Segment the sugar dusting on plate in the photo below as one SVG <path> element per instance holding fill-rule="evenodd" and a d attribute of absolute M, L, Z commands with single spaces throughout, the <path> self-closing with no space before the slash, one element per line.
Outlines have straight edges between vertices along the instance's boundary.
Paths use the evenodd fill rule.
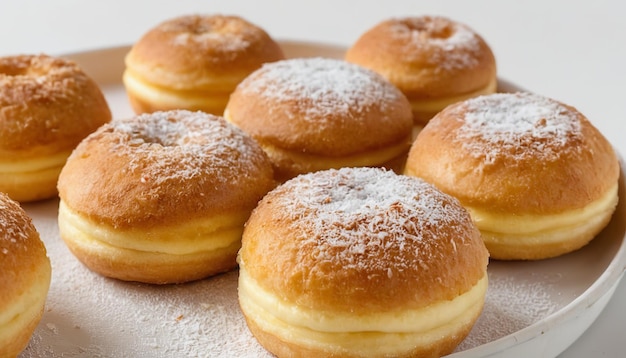
<path fill-rule="evenodd" d="M 461 351 L 482 345 L 516 332 L 531 325 L 557 311 L 562 306 L 551 294 L 554 290 L 554 284 L 546 280 L 527 281 L 523 280 L 518 280 L 514 277 L 503 275 L 497 275 L 490 272 L 489 277 L 489 286 L 483 311 L 470 334 L 458 347 L 456 351 Z"/>

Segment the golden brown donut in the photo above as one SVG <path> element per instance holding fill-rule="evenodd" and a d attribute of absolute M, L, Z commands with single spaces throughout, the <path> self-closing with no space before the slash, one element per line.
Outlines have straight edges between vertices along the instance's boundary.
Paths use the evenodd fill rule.
<path fill-rule="evenodd" d="M 51 265 L 44 244 L 30 218 L 24 210 L 4 193 L 0 193 L 0 357 L 15 357 L 25 349 L 42 316 L 51 280 Z"/>
<path fill-rule="evenodd" d="M 410 105 L 402 93 L 382 77 L 372 71 L 341 60 L 321 58 L 297 58 L 266 64 L 239 84 L 230 98 L 224 115 L 226 119 L 243 129 L 259 142 L 273 162 L 279 180 L 285 180 L 299 174 L 325 169 L 352 166 L 393 166 L 392 162 L 399 157 L 404 162 L 411 140 L 412 123 Z"/>
<path fill-rule="evenodd" d="M 125 59 L 126 67 L 123 79 L 131 105 L 137 113 L 176 109 L 200 110 L 217 115 L 222 115 L 229 96 L 239 82 L 263 63 L 283 59 L 284 55 L 279 45 L 261 28 L 237 16 L 209 15 L 187 15 L 168 20 L 151 29 L 134 44 Z"/>
<path fill-rule="evenodd" d="M 21 55 L 21 56 L 0 57 L 0 191 L 7 193 L 12 199 L 23 202 L 50 198 L 57 195 L 56 184 L 59 173 L 67 158 L 78 143 L 86 136 L 111 119 L 111 113 L 104 96 L 96 83 L 82 71 L 77 64 L 69 60 L 43 55 Z"/>
<path fill-rule="evenodd" d="M 201 112 L 178 110 L 140 115 L 134 118 L 114 120 L 85 139 L 71 155 L 61 173 L 58 184 L 60 199 L 58 222 L 61 236 L 75 256 L 90 269 L 103 275 L 123 280 L 160 284 L 183 282 L 202 278 L 234 268 L 244 223 L 261 197 L 275 186 L 271 163 L 260 147 L 247 135 L 221 118 Z"/>
<path fill-rule="evenodd" d="M 608 223 L 616 207 L 618 196 L 619 163 L 610 143 L 578 110 L 555 100 L 531 93 L 508 93 L 477 97 L 448 107 L 433 118 L 416 139 L 411 149 L 406 166 L 406 174 L 423 178 L 445 192 L 458 198 L 469 211 L 481 232 L 493 259 L 541 259 L 561 255 L 584 246 Z"/>
<path fill-rule="evenodd" d="M 392 18 L 381 22 L 362 34 L 346 53 L 346 60 L 369 68 L 380 73 L 401 90 L 411 102 L 416 123 L 421 127 L 438 112 L 450 104 L 479 95 L 494 93 L 497 87 L 496 62 L 491 49 L 481 36 L 465 24 L 440 16 L 413 16 L 415 17 Z"/>
<path fill-rule="evenodd" d="M 468 333 L 482 310 L 487 286 L 488 253 L 470 216 L 457 200 L 423 181 L 378 168 L 341 168 L 303 174 L 284 183 L 269 193 L 254 210 L 244 231 L 239 259 L 239 303 L 251 332 L 266 349 L 279 357 L 307 356 L 316 357 L 438 357 L 452 352 Z"/>

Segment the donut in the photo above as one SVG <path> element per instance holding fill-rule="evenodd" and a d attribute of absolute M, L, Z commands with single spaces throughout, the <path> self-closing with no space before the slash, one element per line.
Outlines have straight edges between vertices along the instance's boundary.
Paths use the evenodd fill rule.
<path fill-rule="evenodd" d="M 139 113 L 179 109 L 198 110 L 217 115 L 222 115 L 230 94 L 239 82 L 263 63 L 283 59 L 284 55 L 280 46 L 261 28 L 237 16 L 213 15 L 186 15 L 164 21 L 148 31 L 134 44 L 125 58 L 126 69 L 123 75 L 123 82 L 131 105 L 135 112 Z"/>
<path fill-rule="evenodd" d="M 319 170 L 352 166 L 385 166 L 393 169 L 398 157 L 403 165 L 411 142 L 412 117 L 409 103 L 403 94 L 380 75 L 359 66 L 335 59 L 314 57 L 289 59 L 266 64 L 242 81 L 231 96 L 224 113 L 225 118 L 251 135 L 264 149 L 272 161 L 278 180 L 284 181 L 297 175 Z"/>
<path fill-rule="evenodd" d="M 411 148 L 405 169 L 405 174 L 422 178 L 458 199 L 469 211 L 481 232 L 492 258 L 506 260 L 535 260 L 555 257 L 581 248 L 593 239 L 610 221 L 618 200 L 619 161 L 609 141 L 576 108 L 538 94 L 520 92 L 516 93 L 501 93 L 477 97 L 449 106 L 434 117 L 419 134 Z"/>
<path fill-rule="evenodd" d="M 325 170 L 301 175 L 289 180 L 267 194 L 254 210 L 244 230 L 239 258 L 238 300 L 249 329 L 264 348 L 279 357 L 437 357 L 450 353 L 467 335 L 482 310 L 487 286 L 488 253 L 470 216 L 457 200 L 420 179 L 401 175 L 381 168 L 358 167 Z"/>
<path fill-rule="evenodd" d="M 6 192 L 14 201 L 27 202 L 51 198 L 57 195 L 56 184 L 59 173 L 70 153 L 83 138 L 111 119 L 111 113 L 105 98 L 97 84 L 73 61 L 44 55 L 19 55 L 0 58 L 0 192 Z"/>
<path fill-rule="evenodd" d="M 132 118 L 114 120 L 83 140 L 69 158 L 60 175 L 58 184 L 60 200 L 58 218 L 60 235 L 71 251 L 86 267 L 102 275 L 122 280 L 157 284 L 180 283 L 208 277 L 235 268 L 244 223 L 261 197 L 275 186 L 271 163 L 261 148 L 249 136 L 220 117 L 198 111 L 172 110 L 139 115 Z"/>
<path fill-rule="evenodd" d="M 362 34 L 348 49 L 345 55 L 346 60 L 374 70 L 381 74 L 401 90 L 411 102 L 416 125 L 420 128 L 439 111 L 451 104 L 476 96 L 494 93 L 497 88 L 496 61 L 493 52 L 483 38 L 467 25 L 441 16 L 415 16 L 388 19 L 379 23 Z"/>
<path fill-rule="evenodd" d="M 44 245 L 31 219 L 18 203 L 4 193 L 0 193 L 0 333 L 0 357 L 15 357 L 25 349 L 42 317 L 51 279 L 51 265 Z"/>

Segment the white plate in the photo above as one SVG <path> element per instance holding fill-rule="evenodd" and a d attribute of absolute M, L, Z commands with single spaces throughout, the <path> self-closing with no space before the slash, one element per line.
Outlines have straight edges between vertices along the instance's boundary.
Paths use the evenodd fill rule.
<path fill-rule="evenodd" d="M 240 313 L 237 300 L 237 271 L 204 280 L 182 285 L 156 286 L 118 281 L 101 277 L 89 271 L 74 258 L 59 238 L 56 219 L 58 200 L 24 205 L 46 244 L 53 267 L 53 276 L 45 313 L 28 347 L 20 357 L 179 357 L 199 356 L 222 357 L 260 357 L 269 356 L 251 336 Z M 536 262 L 491 262 L 488 268 L 490 283 L 484 312 L 467 338 L 451 356 L 458 358 L 481 357 L 555 357 L 577 339 L 597 317 L 609 300 L 623 274 L 626 264 L 625 224 L 626 203 L 623 173 L 620 182 L 620 203 L 611 223 L 591 244 L 578 251 L 558 258 Z M 102 86 L 115 117 L 132 116 L 121 80 L 127 46 L 69 55 Z M 341 58 L 344 48 L 313 43 L 281 42 L 288 57 L 320 56 Z M 518 86 L 500 80 L 500 90 L 515 90 Z"/>

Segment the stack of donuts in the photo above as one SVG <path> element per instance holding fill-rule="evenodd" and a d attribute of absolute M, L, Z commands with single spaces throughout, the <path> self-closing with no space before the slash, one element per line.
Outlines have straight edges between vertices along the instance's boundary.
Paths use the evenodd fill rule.
<path fill-rule="evenodd" d="M 41 241 L 18 203 L 59 197 L 58 223 L 60 236 L 77 259 L 92 271 L 115 279 L 161 285 L 204 279 L 230 270 L 239 269 L 239 303 L 249 328 L 261 345 L 276 356 L 399 357 L 437 357 L 451 353 L 467 335 L 482 312 L 488 285 L 488 260 L 541 260 L 566 254 L 587 245 L 609 222 L 618 202 L 619 161 L 610 144 L 583 114 L 570 105 L 530 92 L 498 93 L 495 57 L 485 40 L 468 26 L 444 17 L 422 16 L 388 19 L 369 29 L 348 48 L 344 58 L 286 58 L 279 44 L 258 26 L 237 16 L 193 15 L 170 19 L 152 28 L 129 49 L 122 80 L 135 117 L 114 119 L 99 87 L 73 62 L 43 55 L 0 58 L 0 134 L 7 140 L 0 143 L 0 204 L 13 214 L 1 220 L 0 283 L 13 282 L 21 289 L 0 294 L 0 302 L 7 302 L 23 323 L 9 325 L 13 318 L 0 313 L 0 355 L 16 355 L 23 349 L 38 322 L 50 281 L 50 264 Z M 26 285 L 36 286 L 35 306 L 17 306 Z M 38 248 L 25 267 L 16 267 L 17 255 L 27 245 Z"/>

